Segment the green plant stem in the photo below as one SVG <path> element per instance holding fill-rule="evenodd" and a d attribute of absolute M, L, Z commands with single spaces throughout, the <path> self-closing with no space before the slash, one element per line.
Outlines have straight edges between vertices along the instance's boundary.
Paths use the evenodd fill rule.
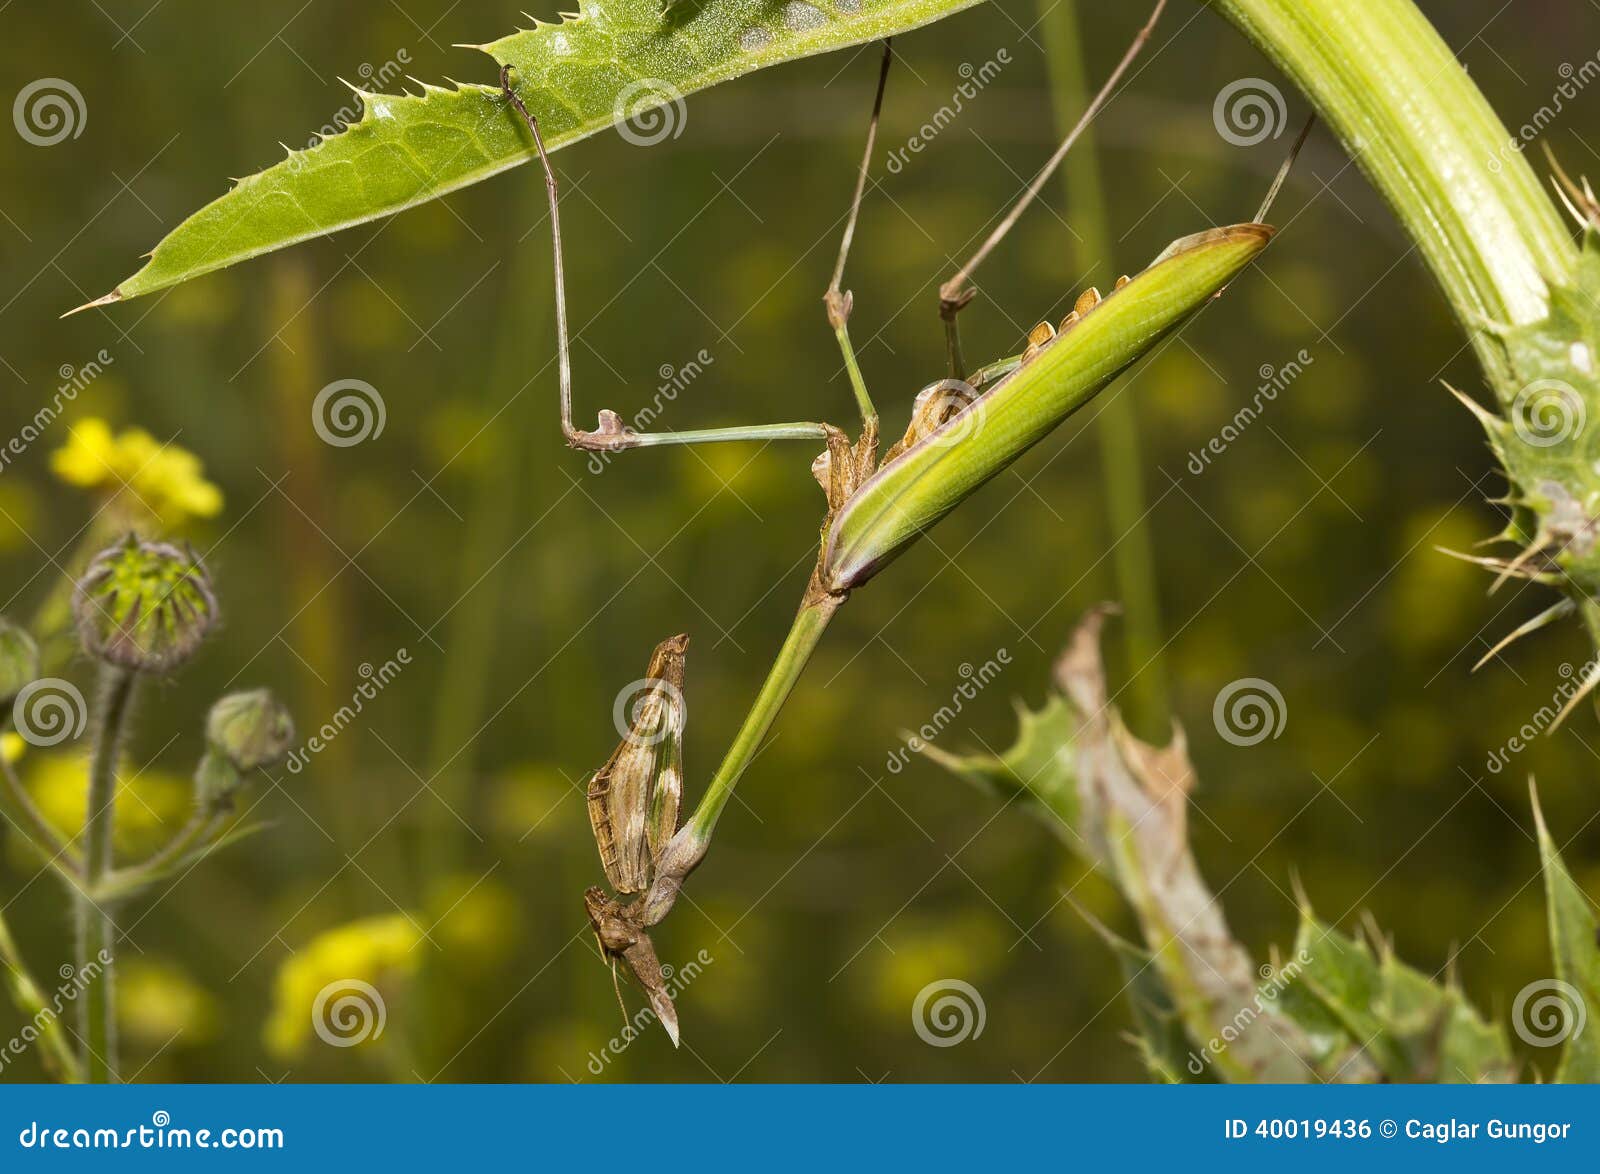
<path fill-rule="evenodd" d="M 1124 610 L 1123 636 L 1129 671 L 1125 711 L 1135 729 L 1158 737 L 1168 729 L 1170 713 L 1155 557 L 1147 516 L 1139 422 L 1132 397 L 1120 390 L 1104 395 L 1096 420 L 1118 597 Z M 1062 135 L 1072 128 L 1094 95 L 1088 81 L 1077 0 L 1040 0 L 1040 25 L 1048 70 L 1055 124 Z M 1084 129 L 1063 175 L 1070 220 L 1076 233 L 1081 267 L 1086 271 L 1106 263 L 1113 248 L 1094 130 Z"/>
<path fill-rule="evenodd" d="M 117 766 L 137 680 L 134 672 L 104 664 L 101 669 L 99 696 L 99 723 L 92 752 L 84 833 L 83 885 L 76 895 L 79 973 L 96 973 L 91 967 L 99 967 L 99 979 L 85 992 L 81 1003 L 85 1070 L 90 1083 L 117 1082 L 114 963 L 116 930 L 111 910 L 105 902 L 97 904 L 94 894 L 105 876 L 112 870 Z"/>
<path fill-rule="evenodd" d="M 45 1067 L 67 1083 L 79 1083 L 82 1079 L 81 1066 L 64 1032 L 58 1015 L 26 968 L 4 917 L 0 913 L 0 973 L 15 1004 L 34 1026 L 44 1051 Z"/>
<path fill-rule="evenodd" d="M 130 886 L 137 886 L 159 875 L 165 868 L 181 858 L 193 848 L 196 843 L 210 839 L 220 827 L 224 817 L 209 811 L 197 810 L 178 833 L 158 852 L 117 878 Z"/>
<path fill-rule="evenodd" d="M 753 704 L 684 831 L 704 855 L 717 821 L 743 772 L 750 764 L 843 599 L 836 595 L 809 596 L 799 609 L 790 630 Z"/>
<path fill-rule="evenodd" d="M 0 757 L 0 809 L 32 843 L 34 848 L 43 855 L 52 868 L 70 877 L 79 864 L 77 853 L 46 820 L 16 774 L 14 765 Z M 0 723 L 0 734 L 8 728 L 8 723 Z"/>
<path fill-rule="evenodd" d="M 1542 321 L 1548 310 L 1547 278 L 1567 276 L 1577 255 L 1570 234 L 1522 153 L 1505 149 L 1511 137 L 1456 57 L 1411 0 L 1204 0 L 1241 29 L 1302 89 L 1392 207 L 1444 289 L 1503 405 L 1510 403 L 1520 389 L 1492 324 L 1525 325 Z"/>

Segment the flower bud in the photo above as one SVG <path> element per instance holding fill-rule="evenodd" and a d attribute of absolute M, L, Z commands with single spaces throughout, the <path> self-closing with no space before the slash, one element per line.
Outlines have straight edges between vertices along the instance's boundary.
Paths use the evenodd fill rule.
<path fill-rule="evenodd" d="M 40 676 L 40 659 L 36 643 L 27 632 L 0 617 L 0 705 L 9 705 L 21 690 Z"/>
<path fill-rule="evenodd" d="M 207 571 L 196 555 L 170 544 L 142 540 L 130 534 L 127 539 L 96 557 L 76 586 L 72 605 L 84 651 L 111 664 L 135 671 L 164 673 L 179 666 L 191 657 L 217 620 L 217 604 Z"/>
<path fill-rule="evenodd" d="M 287 710 L 266 688 L 227 695 L 214 704 L 207 719 L 207 737 L 210 747 L 225 758 L 241 773 L 273 765 L 286 756 L 294 737 L 293 721 Z"/>

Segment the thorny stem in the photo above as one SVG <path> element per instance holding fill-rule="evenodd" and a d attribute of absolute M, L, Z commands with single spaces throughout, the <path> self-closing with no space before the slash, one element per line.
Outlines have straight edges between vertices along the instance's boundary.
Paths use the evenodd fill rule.
<path fill-rule="evenodd" d="M 0 913 L 0 968 L 7 988 L 16 1006 L 32 1023 L 45 1050 L 46 1067 L 56 1073 L 65 1083 L 81 1083 L 82 1077 L 81 1066 L 65 1034 L 60 1020 L 25 966 L 4 917 Z"/>
<path fill-rule="evenodd" d="M 760 690 L 692 817 L 671 840 L 659 865 L 658 881 L 645 899 L 645 924 L 657 924 L 670 910 L 683 880 L 705 857 L 716 824 L 742 774 L 751 763 L 834 615 L 845 600 L 843 596 L 808 592 Z"/>
<path fill-rule="evenodd" d="M 113 866 L 113 842 L 117 767 L 137 678 L 132 671 L 107 664 L 100 669 L 99 720 L 91 759 L 88 798 L 84 828 L 83 885 L 75 895 L 78 936 L 78 965 L 80 973 L 94 973 L 91 966 L 100 968 L 100 978 L 83 998 L 81 1019 L 87 1079 L 93 1083 L 117 1082 L 114 961 L 115 927 L 112 913 L 105 904 L 96 904 L 96 891 Z"/>
<path fill-rule="evenodd" d="M 833 327 L 858 405 L 864 428 L 871 429 L 876 426 L 878 417 L 860 369 L 848 331 L 848 321 L 853 304 L 852 295 L 841 288 L 844 270 L 856 227 L 870 167 L 892 55 L 892 38 L 886 38 L 865 147 L 835 269 L 824 297 L 829 323 Z"/>
<path fill-rule="evenodd" d="M 1129 677 L 1129 716 L 1136 726 L 1163 736 L 1171 719 L 1164 661 L 1160 602 L 1144 485 L 1139 422 L 1132 396 L 1112 390 L 1104 395 L 1096 419 L 1117 588 L 1125 619 L 1123 630 Z M 1087 98 L 1088 85 L 1077 4 L 1070 0 L 1040 0 L 1040 17 L 1056 124 L 1064 127 Z M 1068 205 L 1077 228 L 1078 248 L 1086 269 L 1107 262 L 1112 246 L 1094 131 L 1085 128 L 1075 165 L 1063 173 Z"/>
<path fill-rule="evenodd" d="M 1547 278 L 1568 274 L 1575 256 L 1571 236 L 1522 152 L 1505 150 L 1511 137 L 1454 54 L 1410 0 L 1205 0 L 1244 32 L 1303 90 L 1412 235 L 1470 336 L 1484 370 L 1504 405 L 1520 390 L 1493 326 L 1535 324 L 1547 315 Z"/>
<path fill-rule="evenodd" d="M 976 293 L 968 285 L 971 275 L 1007 234 L 1102 108 L 1147 41 L 1166 6 L 1167 0 L 1158 0 L 1150 17 L 1136 36 L 1123 57 L 1071 131 L 1035 176 L 1017 202 L 968 261 L 940 287 L 940 312 L 945 324 L 954 378 L 962 378 L 959 341 L 955 317 Z"/>

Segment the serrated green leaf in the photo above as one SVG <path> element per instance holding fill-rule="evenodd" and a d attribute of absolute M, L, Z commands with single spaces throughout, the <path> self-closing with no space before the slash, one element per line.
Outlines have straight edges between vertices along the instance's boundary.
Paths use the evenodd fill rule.
<path fill-rule="evenodd" d="M 1098 930 L 1116 957 L 1125 981 L 1124 991 L 1138 1030 L 1135 1042 L 1142 1059 L 1152 1076 L 1167 1083 L 1216 1083 L 1210 1068 L 1194 1050 L 1153 956 L 1141 947 L 1098 925 Z"/>
<path fill-rule="evenodd" d="M 512 65 L 515 89 L 539 122 L 547 147 L 553 151 L 635 115 L 647 136 L 681 132 L 681 96 L 772 65 L 902 33 L 975 5 L 978 0 L 700 0 L 665 7 L 657 0 L 585 0 L 578 15 L 478 46 L 498 63 Z M 404 210 L 485 179 L 534 157 L 530 138 L 493 85 L 453 84 L 453 89 L 429 85 L 418 95 L 360 94 L 364 105 L 360 122 L 249 177 L 184 221 L 158 244 L 146 265 L 95 305 L 146 294 L 276 249 Z"/>
<path fill-rule="evenodd" d="M 1073 738 L 1077 722 L 1067 700 L 1053 692 L 1037 712 L 1017 704 L 1018 731 L 1015 743 L 1001 755 L 956 755 L 931 744 L 920 744 L 919 750 L 958 776 L 988 792 L 1006 797 L 1021 791 L 1031 795 L 1039 805 L 1030 807 L 1065 838 L 1076 836 L 1079 806 L 1074 765 Z"/>
<path fill-rule="evenodd" d="M 1296 942 L 1296 955 L 1302 962 L 1295 982 L 1320 1005 L 1321 1013 L 1301 1026 L 1325 1039 L 1329 1019 L 1343 1026 L 1350 1045 L 1369 1057 L 1385 1079 L 1400 1082 L 1458 1083 L 1499 1082 L 1513 1080 L 1516 1068 L 1503 1032 L 1483 1019 L 1453 984 L 1439 982 L 1400 962 L 1386 946 L 1376 953 L 1369 945 L 1325 925 L 1305 909 Z M 1283 1010 L 1292 1016 L 1305 1010 L 1304 1000 L 1285 1000 Z"/>
<path fill-rule="evenodd" d="M 1546 826 L 1535 795 L 1534 808 L 1546 893 L 1552 955 L 1557 979 L 1575 989 L 1580 1002 L 1575 1006 L 1563 999 L 1566 1015 L 1563 1025 L 1574 1029 L 1566 1040 L 1556 1080 L 1565 1083 L 1600 1083 L 1600 939 L 1600 929 L 1590 900 L 1572 878 Z"/>

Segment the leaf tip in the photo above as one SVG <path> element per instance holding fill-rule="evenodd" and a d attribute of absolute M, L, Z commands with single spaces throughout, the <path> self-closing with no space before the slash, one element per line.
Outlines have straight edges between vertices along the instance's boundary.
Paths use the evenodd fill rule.
<path fill-rule="evenodd" d="M 101 297 L 73 308 L 60 315 L 61 320 L 70 317 L 87 310 L 113 304 L 121 301 L 124 296 L 120 287 Z"/>

